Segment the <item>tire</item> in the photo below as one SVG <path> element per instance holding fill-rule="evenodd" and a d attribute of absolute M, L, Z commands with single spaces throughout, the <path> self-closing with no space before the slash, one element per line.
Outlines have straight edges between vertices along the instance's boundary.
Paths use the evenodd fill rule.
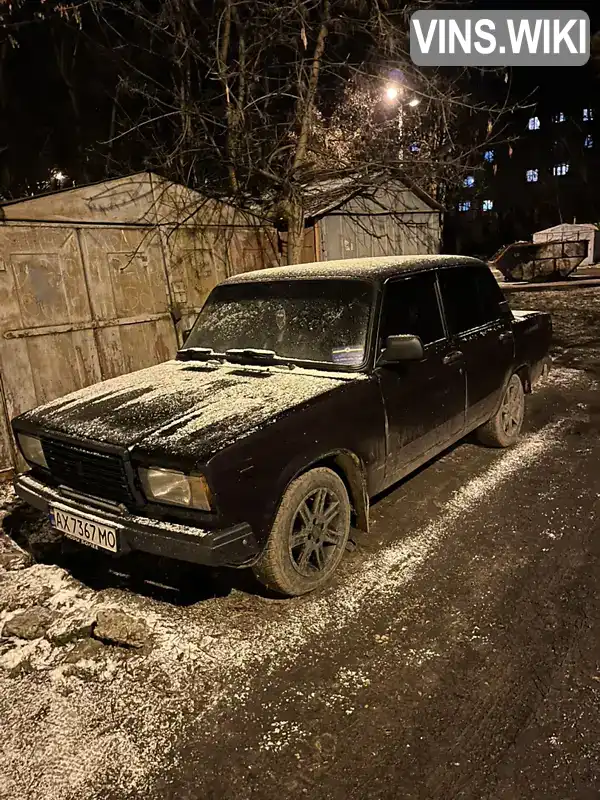
<path fill-rule="evenodd" d="M 525 396 L 522 382 L 518 375 L 514 374 L 511 378 L 506 388 L 498 411 L 487 423 L 477 430 L 477 437 L 482 444 L 492 447 L 505 448 L 512 446 L 518 441 L 523 423 L 525 407 Z"/>
<path fill-rule="evenodd" d="M 285 596 L 299 596 L 315 590 L 327 582 L 335 571 L 344 554 L 350 530 L 351 518 L 351 506 L 345 483 L 332 469 L 319 467 L 310 470 L 296 478 L 288 487 L 283 496 L 265 548 L 258 562 L 253 569 L 255 575 L 264 586 Z"/>

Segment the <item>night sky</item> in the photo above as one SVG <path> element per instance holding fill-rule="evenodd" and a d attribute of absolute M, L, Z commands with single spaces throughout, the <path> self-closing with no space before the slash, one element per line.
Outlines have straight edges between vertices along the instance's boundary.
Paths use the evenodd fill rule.
<path fill-rule="evenodd" d="M 119 77 L 118 55 L 109 48 L 108 53 L 92 60 L 84 47 L 79 47 L 77 59 L 71 66 L 69 82 L 74 88 L 79 108 L 75 121 L 66 81 L 56 70 L 54 48 L 60 45 L 60 39 L 52 34 L 53 27 L 41 24 L 19 32 L 19 47 L 10 51 L 5 64 L 0 60 L 0 197 L 3 188 L 21 194 L 27 181 L 36 185 L 58 167 L 81 182 L 97 179 L 107 172 L 121 171 L 116 152 L 106 155 L 107 148 L 96 144 L 110 138 L 111 97 Z M 514 68 L 510 71 L 511 103 L 535 103 L 593 105 L 600 86 L 600 59 L 583 67 Z M 591 18 L 592 32 L 600 30 L 600 0 L 574 3 L 570 0 L 527 0 L 523 2 L 492 0 L 476 0 L 476 3 L 456 3 L 455 8 L 502 9 L 562 9 L 572 7 L 586 11 Z M 82 43 L 95 36 L 98 43 L 96 50 L 102 46 L 103 34 L 101 30 L 93 30 L 88 18 L 82 32 Z M 505 83 L 498 81 L 499 96 L 483 99 L 501 102 L 505 100 Z M 133 171 L 143 166 L 135 161 L 136 151 L 125 159 Z M 455 4 L 447 3 L 443 7 L 449 10 Z"/>
<path fill-rule="evenodd" d="M 594 71 L 592 64 L 581 67 L 571 67 L 512 68 L 513 85 L 516 91 L 526 93 L 538 89 L 543 96 L 551 94 L 558 100 L 573 92 L 574 88 L 584 93 L 600 88 L 600 70 Z M 570 0 L 528 0 L 517 2 L 502 2 L 498 0 L 481 0 L 469 6 L 482 9 L 531 10 L 554 10 L 573 9 L 585 11 L 590 18 L 592 34 L 600 29 L 600 0 L 581 2 L 574 2 Z"/>

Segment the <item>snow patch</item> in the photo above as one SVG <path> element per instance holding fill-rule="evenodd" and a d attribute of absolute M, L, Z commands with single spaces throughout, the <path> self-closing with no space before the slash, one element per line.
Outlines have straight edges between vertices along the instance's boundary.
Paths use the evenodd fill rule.
<path fill-rule="evenodd" d="M 1 480 L 0 483 L 0 513 L 9 507 L 12 503 L 16 501 L 16 496 L 12 484 L 8 481 Z"/>
<path fill-rule="evenodd" d="M 594 383 L 584 371 L 576 369 L 560 367 L 555 366 L 551 370 L 547 377 L 543 381 L 543 386 L 550 386 L 562 389 L 568 389 L 578 385 Z"/>
<path fill-rule="evenodd" d="M 227 279 L 224 283 L 265 282 L 328 278 L 351 279 L 377 279 L 388 273 L 392 274 L 415 269 L 433 268 L 456 263 L 456 256 L 431 255 L 397 256 L 382 256 L 334 260 L 278 267 L 242 273 Z M 482 263 L 465 257 L 460 259 L 466 263 Z"/>

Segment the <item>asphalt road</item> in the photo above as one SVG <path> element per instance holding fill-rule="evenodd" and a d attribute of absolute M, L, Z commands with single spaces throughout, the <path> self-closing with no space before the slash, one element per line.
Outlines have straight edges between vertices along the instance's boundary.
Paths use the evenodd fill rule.
<path fill-rule="evenodd" d="M 158 587 L 139 564 L 112 575 L 89 560 L 69 562 L 68 590 L 53 585 L 52 608 L 64 608 L 69 590 L 83 604 L 105 603 L 144 617 L 154 632 L 154 646 L 138 655 L 110 646 L 86 655 L 75 674 L 65 671 L 68 648 L 52 650 L 26 671 L 0 678 L 0 798 L 18 798 L 133 798 L 190 800 L 300 798 L 438 800 L 589 800 L 600 797 L 600 427 L 599 363 L 588 324 L 600 324 L 599 293 L 576 302 L 574 295 L 557 316 L 555 354 L 560 364 L 550 381 L 529 398 L 526 432 L 519 446 L 501 453 L 465 441 L 373 504 L 373 535 L 360 538 L 331 586 L 319 595 L 285 602 L 261 596 L 243 578 L 188 570 L 162 575 Z M 17 506 L 4 521 L 5 529 L 22 544 L 50 542 L 38 552 L 47 564 L 8 574 L 9 584 L 28 596 L 66 564 L 40 521 Z M 516 306 L 542 307 L 550 300 L 539 298 L 512 299 Z"/>

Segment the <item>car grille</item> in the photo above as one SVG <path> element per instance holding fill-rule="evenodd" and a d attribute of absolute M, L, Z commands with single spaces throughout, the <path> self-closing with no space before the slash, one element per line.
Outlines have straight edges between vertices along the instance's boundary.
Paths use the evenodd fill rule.
<path fill-rule="evenodd" d="M 132 504 L 134 499 L 123 459 L 117 454 L 95 451 L 79 446 L 53 440 L 44 440 L 43 445 L 44 452 L 52 477 L 61 484 L 87 494 L 121 503 Z"/>

